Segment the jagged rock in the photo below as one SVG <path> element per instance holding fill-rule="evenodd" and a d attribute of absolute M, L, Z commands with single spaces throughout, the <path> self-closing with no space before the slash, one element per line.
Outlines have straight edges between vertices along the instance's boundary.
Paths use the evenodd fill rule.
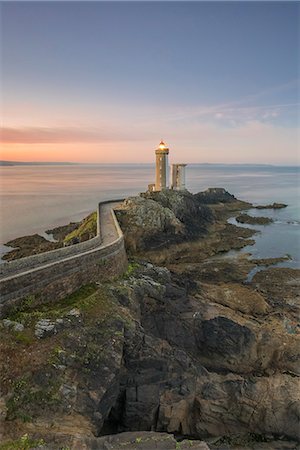
<path fill-rule="evenodd" d="M 36 323 L 35 328 L 35 336 L 38 338 L 44 338 L 56 333 L 57 332 L 56 323 L 51 321 L 50 319 L 41 319 Z"/>

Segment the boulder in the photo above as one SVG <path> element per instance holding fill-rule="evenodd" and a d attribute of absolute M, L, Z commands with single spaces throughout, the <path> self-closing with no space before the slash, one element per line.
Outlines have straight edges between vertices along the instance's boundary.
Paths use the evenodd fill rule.
<path fill-rule="evenodd" d="M 3 319 L 2 322 L 5 328 L 7 328 L 11 329 L 16 332 L 22 332 L 24 329 L 24 325 L 18 322 L 10 320 L 11 319 Z"/>
<path fill-rule="evenodd" d="M 184 226 L 171 210 L 162 206 L 153 200 L 140 197 L 133 197 L 126 200 L 119 206 L 115 210 L 119 222 L 124 232 L 126 244 L 127 248 L 132 251 L 141 250 L 150 246 L 156 246 L 167 239 L 184 233 Z"/>

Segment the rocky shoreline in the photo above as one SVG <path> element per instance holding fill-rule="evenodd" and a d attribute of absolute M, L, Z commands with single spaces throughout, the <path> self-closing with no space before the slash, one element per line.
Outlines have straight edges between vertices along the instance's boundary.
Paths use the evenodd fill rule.
<path fill-rule="evenodd" d="M 254 217 L 247 214 L 241 214 L 236 217 L 236 220 L 238 223 L 256 225 L 267 225 L 273 222 L 273 219 L 266 217 Z"/>
<path fill-rule="evenodd" d="M 230 250 L 242 248 L 253 243 L 255 231 L 226 223 L 228 218 L 253 206 L 236 199 L 224 190 L 213 189 L 194 195 L 187 193 L 149 193 L 128 200 L 115 211 L 122 227 L 131 261 L 125 275 L 106 284 L 85 286 L 62 301 L 42 305 L 32 297 L 7 313 L 0 326 L 1 372 L 1 438 L 4 443 L 26 435 L 45 449 L 135 449 L 148 450 L 189 449 L 296 449 L 299 436 L 299 298 L 300 270 L 270 267 L 281 259 L 252 260 L 246 254 L 233 258 L 223 256 Z M 258 265 L 271 266 L 257 274 L 247 283 L 248 273 Z"/>

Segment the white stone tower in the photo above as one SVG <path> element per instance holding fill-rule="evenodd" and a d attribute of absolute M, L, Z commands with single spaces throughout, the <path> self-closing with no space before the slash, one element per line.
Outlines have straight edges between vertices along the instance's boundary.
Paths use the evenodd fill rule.
<path fill-rule="evenodd" d="M 186 164 L 172 164 L 172 168 L 171 177 L 172 181 L 171 182 L 171 188 L 174 190 L 184 190 L 185 188 L 185 170 Z"/>
<path fill-rule="evenodd" d="M 169 175 L 168 160 L 169 148 L 166 147 L 165 142 L 161 141 L 158 148 L 157 148 L 155 152 L 156 156 L 156 172 L 155 187 L 155 191 L 160 191 L 164 189 L 168 189 L 168 185 L 169 185 L 168 181 Z"/>

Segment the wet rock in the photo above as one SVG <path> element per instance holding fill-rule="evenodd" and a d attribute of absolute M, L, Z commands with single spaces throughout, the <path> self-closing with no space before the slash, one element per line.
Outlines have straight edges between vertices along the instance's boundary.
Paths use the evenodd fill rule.
<path fill-rule="evenodd" d="M 62 247 L 62 242 L 51 242 L 47 240 L 43 237 L 37 234 L 32 235 L 20 237 L 6 243 L 6 245 L 14 249 L 4 255 L 3 254 L 3 259 L 9 261 L 25 257 L 32 255 L 37 254 L 56 249 Z"/>
<path fill-rule="evenodd" d="M 257 217 L 251 216 L 247 214 L 242 214 L 236 217 L 236 221 L 243 224 L 261 225 L 265 225 L 269 224 L 273 222 L 273 220 L 272 218 L 264 217 Z"/>
<path fill-rule="evenodd" d="M 279 203 L 274 202 L 273 204 L 263 205 L 254 206 L 254 208 L 259 209 L 279 209 L 286 208 L 288 206 L 287 204 Z"/>

